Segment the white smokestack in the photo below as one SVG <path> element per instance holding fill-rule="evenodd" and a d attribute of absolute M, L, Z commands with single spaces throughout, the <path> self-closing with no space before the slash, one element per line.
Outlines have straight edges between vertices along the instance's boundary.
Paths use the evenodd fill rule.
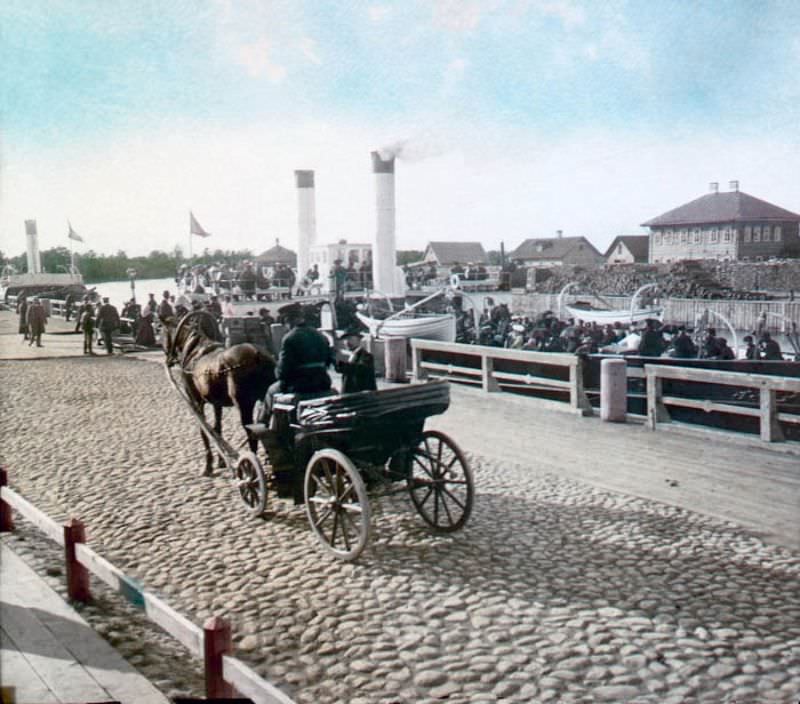
<path fill-rule="evenodd" d="M 41 273 L 41 261 L 38 246 L 38 238 L 37 225 L 35 220 L 26 220 L 25 224 L 27 240 L 27 267 L 28 273 Z"/>
<path fill-rule="evenodd" d="M 309 257 L 309 248 L 316 243 L 315 189 L 314 184 L 314 170 L 296 170 L 295 173 L 298 192 L 298 278 L 304 277 L 310 266 Z"/>
<path fill-rule="evenodd" d="M 396 244 L 395 237 L 395 187 L 394 168 L 395 158 L 393 153 L 383 160 L 380 152 L 374 150 L 371 154 L 373 171 L 376 181 L 376 193 L 377 225 L 372 253 L 373 281 L 374 288 L 388 295 L 398 295 L 395 282 Z"/>

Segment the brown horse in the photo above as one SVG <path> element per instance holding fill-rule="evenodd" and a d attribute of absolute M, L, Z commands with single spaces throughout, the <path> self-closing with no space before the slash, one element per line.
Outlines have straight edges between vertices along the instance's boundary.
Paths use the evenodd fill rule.
<path fill-rule="evenodd" d="M 193 407 L 203 417 L 206 402 L 214 408 L 214 432 L 222 438 L 222 408 L 234 406 L 238 408 L 242 425 L 245 429 L 251 451 L 256 452 L 257 441 L 246 427 L 253 422 L 253 412 L 256 402 L 264 399 L 267 389 L 275 380 L 275 360 L 270 354 L 249 343 L 239 344 L 225 349 L 215 318 L 205 311 L 194 311 L 185 315 L 174 329 L 167 326 L 164 344 L 168 366 L 180 365 L 182 385 Z M 206 453 L 205 476 L 212 475 L 213 454 L 206 434 L 201 431 Z M 220 457 L 220 466 L 225 466 L 224 459 Z"/>

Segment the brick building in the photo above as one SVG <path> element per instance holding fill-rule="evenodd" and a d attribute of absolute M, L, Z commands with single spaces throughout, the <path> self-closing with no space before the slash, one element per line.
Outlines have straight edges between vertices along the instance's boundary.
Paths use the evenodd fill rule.
<path fill-rule="evenodd" d="M 688 259 L 745 260 L 800 256 L 799 215 L 757 198 L 738 190 L 738 181 L 731 181 L 731 191 L 720 193 L 716 183 L 712 183 L 710 193 L 643 223 L 650 231 L 650 263 L 678 261 Z"/>

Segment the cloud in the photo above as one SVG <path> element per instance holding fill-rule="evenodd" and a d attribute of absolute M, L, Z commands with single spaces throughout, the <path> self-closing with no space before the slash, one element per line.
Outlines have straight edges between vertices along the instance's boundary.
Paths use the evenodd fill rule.
<path fill-rule="evenodd" d="M 299 47 L 302 54 L 312 63 L 316 65 L 322 65 L 322 60 L 319 55 L 316 42 L 311 37 L 303 37 L 299 42 Z"/>
<path fill-rule="evenodd" d="M 271 50 L 269 42 L 265 39 L 261 39 L 254 43 L 240 46 L 236 57 L 237 63 L 243 66 L 251 77 L 258 78 L 264 76 L 272 83 L 281 83 L 286 76 L 286 68 L 273 62 L 270 57 Z"/>
<path fill-rule="evenodd" d="M 368 15 L 370 20 L 375 23 L 379 23 L 388 19 L 392 13 L 392 8 L 384 5 L 373 5 L 368 8 Z"/>
<path fill-rule="evenodd" d="M 571 29 L 585 23 L 586 19 L 586 14 L 583 8 L 577 5 L 570 0 L 541 0 L 534 5 L 542 15 L 555 17 L 561 21 L 565 29 Z"/>
<path fill-rule="evenodd" d="M 447 65 L 443 74 L 443 92 L 447 94 L 451 93 L 455 88 L 463 79 L 466 71 L 469 65 L 469 61 L 462 57 L 451 60 Z"/>
<path fill-rule="evenodd" d="M 433 17 L 435 25 L 456 33 L 470 33 L 478 28 L 484 15 L 499 7 L 501 3 L 497 0 L 437 0 L 433 6 Z"/>

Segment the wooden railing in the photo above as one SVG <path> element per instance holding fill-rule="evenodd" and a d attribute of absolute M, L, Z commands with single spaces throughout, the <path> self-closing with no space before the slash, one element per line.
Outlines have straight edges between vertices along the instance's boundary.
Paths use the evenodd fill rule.
<path fill-rule="evenodd" d="M 571 408 L 582 415 L 592 415 L 593 410 L 583 385 L 583 360 L 575 355 L 563 353 L 547 353 L 417 339 L 411 339 L 414 377 L 419 380 L 429 377 L 444 378 L 459 382 L 480 385 L 485 392 L 496 392 L 506 388 L 511 388 L 558 392 L 568 395 Z"/>
<path fill-rule="evenodd" d="M 671 421 L 667 406 L 671 405 L 702 410 L 706 412 L 718 412 L 758 418 L 761 439 L 767 442 L 781 441 L 785 438 L 779 422 L 800 424 L 800 415 L 778 412 L 776 395 L 778 391 L 800 393 L 800 379 L 757 374 L 656 365 L 644 365 L 647 382 L 647 405 L 648 423 L 651 429 L 656 429 L 657 424 Z M 678 396 L 664 395 L 663 384 L 664 379 L 758 389 L 760 397 L 760 406 L 755 408 L 708 400 L 686 398 Z"/>
<path fill-rule="evenodd" d="M 186 647 L 194 657 L 203 658 L 205 667 L 206 694 L 208 698 L 233 698 L 237 692 L 251 699 L 257 704 L 293 704 L 293 700 L 270 683 L 264 680 L 248 666 L 230 655 L 233 651 L 230 626 L 223 618 L 211 617 L 200 628 L 176 611 L 160 598 L 144 590 L 137 581 L 129 577 L 85 544 L 85 526 L 80 520 L 71 519 L 61 526 L 7 485 L 8 479 L 7 471 L 0 467 L 0 532 L 13 530 L 12 508 L 17 511 L 54 541 L 65 549 L 67 588 L 69 598 L 83 602 L 91 600 L 89 572 L 95 575 L 135 606 L 143 610 L 149 618 Z"/>

